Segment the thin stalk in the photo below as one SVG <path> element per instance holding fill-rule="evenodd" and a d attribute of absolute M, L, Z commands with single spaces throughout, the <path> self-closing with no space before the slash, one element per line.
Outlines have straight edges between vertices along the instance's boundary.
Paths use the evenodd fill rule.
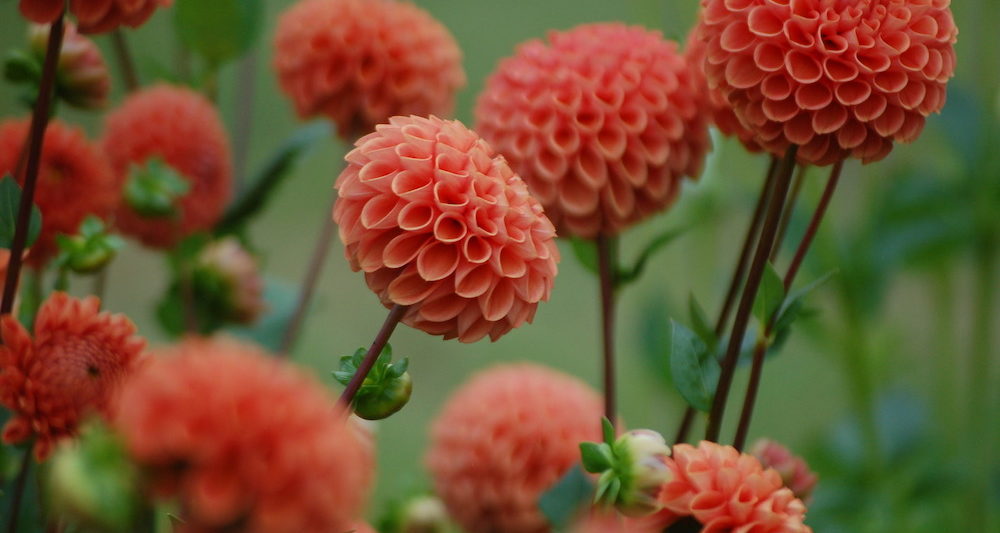
<path fill-rule="evenodd" d="M 116 58 L 120 68 L 126 91 L 130 93 L 136 92 L 140 87 L 139 77 L 129 48 L 126 35 L 122 29 L 116 29 L 111 35 Z"/>
<path fill-rule="evenodd" d="M 95 296 L 103 302 L 104 301 L 107 288 L 107 282 L 109 275 L 109 265 L 106 265 L 95 274 L 92 291 Z"/>
<path fill-rule="evenodd" d="M 752 309 L 774 241 L 796 163 L 797 145 L 791 145 L 788 150 L 777 173 L 776 181 L 766 211 L 766 215 L 744 289 L 735 315 L 734 324 L 728 343 L 725 357 L 721 365 L 721 371 L 717 388 L 710 413 L 708 426 L 706 432 L 706 439 L 714 442 L 718 440 L 726 403 L 732 383 L 741 345 L 748 326 Z"/>
<path fill-rule="evenodd" d="M 789 290 L 802 264 L 825 214 L 839 182 L 843 166 L 843 159 L 834 164 L 834 165 L 820 201 L 803 238 L 795 254 L 784 279 L 785 291 Z"/>
<path fill-rule="evenodd" d="M 240 62 L 237 74 L 238 78 L 235 108 L 235 117 L 233 145 L 235 170 L 235 186 L 237 194 L 241 193 L 245 185 L 246 172 L 254 122 L 254 110 L 255 84 L 258 58 L 256 52 L 252 52 Z"/>
<path fill-rule="evenodd" d="M 775 244 L 769 260 L 773 263 L 779 254 L 793 216 L 795 206 L 800 195 L 809 169 L 809 165 L 803 163 L 799 168 L 793 181 L 789 195 L 789 199 L 786 204 L 779 227 L 778 233 L 775 240 Z"/>
<path fill-rule="evenodd" d="M 35 104 L 29 132 L 29 147 L 25 177 L 20 202 L 14 237 L 10 251 L 10 257 L 0 305 L 0 315 L 9 314 L 12 310 L 18 281 L 23 261 L 23 254 L 26 244 L 35 192 L 40 166 L 44 135 L 48 123 L 54 89 L 58 60 L 64 36 L 64 17 L 61 13 L 51 26 L 47 46 L 38 96 Z"/>
<path fill-rule="evenodd" d="M 17 533 L 21 506 L 32 461 L 32 446 L 28 446 L 25 450 L 18 472 L 14 482 L 14 488 L 11 501 L 10 516 L 7 529 L 7 533 Z"/>
<path fill-rule="evenodd" d="M 293 349 L 303 324 L 307 310 L 318 285 L 319 278 L 325 264 L 334 235 L 336 226 L 332 218 L 332 208 L 335 200 L 331 200 L 331 208 L 325 211 L 320 232 L 314 246 L 313 253 L 300 289 L 294 311 L 284 333 L 278 352 L 280 357 L 287 357 Z"/>
<path fill-rule="evenodd" d="M 375 364 L 396 327 L 407 311 L 408 307 L 402 305 L 394 304 L 364 358 L 351 380 L 339 398 L 339 404 L 349 408 L 367 376 Z"/>
<path fill-rule="evenodd" d="M 596 239 L 599 266 L 603 357 L 603 375 L 605 416 L 614 425 L 616 421 L 616 372 L 614 342 L 615 304 L 615 242 L 614 238 L 600 233 Z"/>
<path fill-rule="evenodd" d="M 685 411 L 680 425 L 674 439 L 674 444 L 679 444 L 686 441 L 694 422 L 697 412 L 693 407 L 688 406 Z"/>

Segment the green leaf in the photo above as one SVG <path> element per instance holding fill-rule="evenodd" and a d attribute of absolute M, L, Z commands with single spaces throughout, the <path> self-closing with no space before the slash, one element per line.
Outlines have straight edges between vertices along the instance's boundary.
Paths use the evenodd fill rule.
<path fill-rule="evenodd" d="M 692 293 L 689 298 L 688 304 L 689 312 L 693 330 L 706 345 L 710 351 L 714 351 L 718 343 L 714 328 L 709 321 L 704 310 Z"/>
<path fill-rule="evenodd" d="M 670 243 L 683 234 L 687 229 L 686 227 L 670 229 L 660 234 L 647 244 L 630 270 L 619 272 L 616 278 L 616 282 L 621 286 L 637 281 L 643 272 L 648 261 L 659 251 L 663 249 Z"/>
<path fill-rule="evenodd" d="M 28 54 L 21 50 L 9 50 L 4 60 L 3 69 L 4 78 L 11 83 L 37 85 L 41 78 L 42 66 L 41 62 L 32 55 Z"/>
<path fill-rule="evenodd" d="M 582 464 L 586 471 L 592 473 L 601 473 L 611 468 L 613 463 L 610 446 L 606 443 L 583 442 L 580 445 Z"/>
<path fill-rule="evenodd" d="M 774 323 L 771 332 L 773 351 L 777 351 L 787 338 L 794 322 L 811 311 L 805 306 L 805 298 L 810 294 L 830 280 L 835 275 L 837 271 L 830 271 L 804 287 L 792 292 L 781 307 L 774 319 Z"/>
<path fill-rule="evenodd" d="M 252 47 L 258 36 L 262 27 L 264 12 L 263 0 L 177 0 L 175 10 L 175 26 L 182 43 L 204 58 L 211 67 L 216 68 L 227 62 L 240 57 Z"/>
<path fill-rule="evenodd" d="M 602 420 L 602 430 L 604 442 L 610 445 L 614 443 L 616 439 L 616 432 L 614 427 L 610 420 L 606 416 Z"/>
<path fill-rule="evenodd" d="M 599 274 L 599 268 L 597 248 L 594 241 L 575 237 L 571 237 L 570 244 L 574 255 L 582 266 L 587 270 L 595 274 Z"/>
<path fill-rule="evenodd" d="M 554 530 L 561 531 L 566 529 L 581 510 L 590 503 L 590 497 L 594 490 L 593 484 L 579 465 L 575 465 L 554 485 L 540 496 L 538 503 L 538 508 L 548 521 Z"/>
<path fill-rule="evenodd" d="M 755 298 L 753 306 L 753 314 L 763 326 L 769 324 L 771 318 L 780 307 L 785 296 L 783 281 L 771 263 L 767 263 L 760 287 Z"/>
<path fill-rule="evenodd" d="M 9 174 L 0 179 L 0 248 L 10 249 L 13 244 L 21 197 L 21 188 Z M 42 217 L 37 205 L 33 204 L 25 247 L 30 247 L 37 239 L 41 231 Z"/>
<path fill-rule="evenodd" d="M 671 321 L 670 365 L 675 386 L 684 399 L 694 408 L 704 411 L 710 410 L 719 374 L 719 365 L 703 341 L 690 330 L 675 321 Z"/>

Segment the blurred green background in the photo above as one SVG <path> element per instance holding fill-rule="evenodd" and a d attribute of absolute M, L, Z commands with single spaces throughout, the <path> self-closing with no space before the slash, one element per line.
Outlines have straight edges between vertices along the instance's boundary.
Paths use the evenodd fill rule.
<path fill-rule="evenodd" d="M 953 5 L 960 29 L 958 74 L 949 87 L 950 103 L 913 146 L 898 146 L 887 160 L 867 167 L 851 161 L 800 285 L 836 268 L 838 274 L 811 299 L 817 315 L 797 325 L 790 341 L 767 367 L 750 438 L 772 437 L 807 457 L 822 479 L 809 521 L 818 532 L 1000 531 L 1000 400 L 998 383 L 1000 168 L 995 146 L 1000 140 L 1000 60 L 995 29 L 1000 22 L 1000 1 L 968 0 Z M 664 330 L 671 316 L 687 323 L 686 300 L 694 293 L 711 316 L 717 312 L 767 163 L 765 156 L 748 156 L 737 143 L 719 137 L 702 179 L 688 184 L 675 207 L 627 233 L 622 240 L 624 257 L 631 258 L 658 232 L 684 225 L 693 227 L 651 261 L 642 280 L 622 292 L 619 305 L 620 407 L 629 427 L 649 427 L 673 436 L 685 405 L 662 372 Z M 597 386 L 599 379 L 597 283 L 563 243 L 563 260 L 551 301 L 541 306 L 534 322 L 493 343 L 450 343 L 404 327 L 392 339 L 396 354 L 409 356 L 415 385 L 412 401 L 402 413 L 378 425 L 379 481 L 371 511 L 375 516 L 386 501 L 427 483 L 422 463 L 429 423 L 449 394 L 475 371 L 506 361 L 531 360 L 563 370 Z M 419 0 L 452 31 L 462 47 L 469 83 L 458 99 L 457 116 L 470 124 L 475 97 L 497 62 L 522 41 L 585 22 L 618 20 L 659 29 L 668 37 L 682 42 L 695 18 L 697 0 L 627 0 L 470 1 Z M 331 137 L 311 149 L 251 228 L 252 241 L 263 251 L 268 277 L 293 285 L 302 275 L 321 219 L 325 216 L 345 146 Z M 336 242 L 295 357 L 331 386 L 336 359 L 369 342 L 386 314 L 358 274 L 351 272 Z M 236 127 L 240 73 L 251 72 L 255 85 L 249 170 L 258 167 L 300 125 L 272 76 L 270 44 L 278 13 L 293 2 L 268 0 L 266 21 L 253 58 L 226 66 L 220 74 L 219 105 L 231 131 Z M 154 318 L 153 305 L 167 285 L 165 259 L 132 243 L 111 268 L 107 308 L 129 314 L 155 343 L 167 340 Z M 177 41 L 167 9 L 129 37 L 145 84 L 169 73 L 175 64 Z M 0 0 L 0 50 L 23 44 L 24 25 L 12 0 Z M 815 206 L 827 169 L 812 169 L 800 205 Z M 60 118 L 83 125 L 94 137 L 100 133 L 100 116 L 63 109 Z M 24 115 L 14 88 L 1 86 L 0 116 Z M 730 439 L 746 376 L 745 368 L 737 376 L 724 438 Z M 787 242 L 797 242 L 803 223 L 797 220 Z M 74 283 L 74 292 L 87 293 L 90 282 Z M 98 41 L 111 59 L 109 38 Z"/>

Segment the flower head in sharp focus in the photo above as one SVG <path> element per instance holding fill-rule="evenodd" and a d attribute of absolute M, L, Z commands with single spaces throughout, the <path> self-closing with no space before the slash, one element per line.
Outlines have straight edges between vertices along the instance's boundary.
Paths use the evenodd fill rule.
<path fill-rule="evenodd" d="M 467 82 L 461 64 L 461 51 L 448 29 L 422 9 L 407 1 L 385 0 L 302 0 L 290 8 L 280 20 L 275 40 L 275 66 L 281 87 L 293 102 L 300 117 L 327 116 L 337 124 L 339 135 L 345 139 L 354 139 L 396 115 L 451 115 L 455 94 Z"/>
<path fill-rule="evenodd" d="M 117 214 L 117 225 L 122 232 L 135 237 L 150 247 L 168 248 L 193 233 L 210 229 L 221 216 L 231 196 L 232 166 L 228 138 L 217 111 L 206 98 L 189 89 L 165 85 L 158 85 L 134 94 L 106 118 L 103 145 L 119 182 L 125 190 L 125 198 Z M 150 199 L 166 198 L 152 205 Z"/>
<path fill-rule="evenodd" d="M 450 398 L 433 424 L 430 447 L 426 460 L 437 492 L 458 524 L 469 533 L 541 533 L 550 531 L 548 523 L 538 509 L 538 498 L 556 483 L 579 459 L 579 442 L 599 439 L 601 431 L 598 423 L 603 409 L 600 396 L 577 379 L 533 364 L 513 364 L 493 368 L 476 375 Z"/>
<path fill-rule="evenodd" d="M 353 269 L 364 271 L 367 283 L 387 307 L 397 304 L 409 306 L 402 322 L 428 333 L 471 343 L 487 335 L 494 340 L 533 318 L 538 303 L 548 298 L 557 270 L 558 253 L 554 228 L 521 179 L 491 147 L 459 121 L 414 117 L 395 117 L 356 142 L 356 148 L 346 156 L 348 165 L 336 182 L 339 196 L 332 213 Z"/>
<path fill-rule="evenodd" d="M 895 142 L 911 142 L 919 136 L 928 115 L 940 111 L 946 100 L 946 83 L 954 74 L 957 31 L 947 0 L 800 0 L 796 1 L 756 0 L 702 0 L 700 35 L 706 46 L 704 69 L 710 86 L 718 88 L 732 107 L 743 125 L 754 133 L 755 141 L 774 154 L 783 154 L 791 144 L 799 145 L 798 157 L 801 162 L 824 165 L 852 156 L 871 163 L 887 156 Z"/>
<path fill-rule="evenodd" d="M 120 384 L 132 373 L 145 346 L 145 341 L 135 334 L 135 326 L 124 315 L 113 315 L 99 310 L 99 300 L 92 297 L 81 301 L 57 291 L 39 309 L 32 336 L 14 317 L 8 315 L 0 319 L 0 333 L 4 342 L 0 349 L 0 403 L 13 412 L 13 417 L 3 429 L 4 443 L 15 443 L 34 439 L 34 454 L 40 460 L 44 460 L 59 439 L 74 436 L 82 419 L 89 414 L 108 415 Z"/>
<path fill-rule="evenodd" d="M 808 504 L 814 489 L 818 481 L 817 475 L 810 470 L 807 463 L 801 457 L 794 455 L 784 446 L 774 441 L 761 439 L 751 448 L 751 454 L 758 458 L 765 468 L 772 468 L 780 474 L 785 486 L 792 490 L 796 497 Z"/>
<path fill-rule="evenodd" d="M 121 26 L 137 27 L 143 24 L 158 7 L 172 6 L 173 0 L 69 0 L 69 12 L 76 18 L 80 31 L 84 33 L 105 33 L 116 29 Z M 53 23 L 66 8 L 67 2 L 63 0 L 19 0 L 20 11 L 27 19 L 39 24 Z"/>
<path fill-rule="evenodd" d="M 657 32 L 616 24 L 591 24 L 565 32 L 550 32 L 548 44 L 537 39 L 522 45 L 514 56 L 503 61 L 488 81 L 476 107 L 476 129 L 506 158 L 527 183 L 561 233 L 590 238 L 600 233 L 615 234 L 670 205 L 677 196 L 683 178 L 699 176 L 709 144 L 704 100 L 695 75 L 673 42 L 667 41 Z"/>
<path fill-rule="evenodd" d="M 804 524 L 806 507 L 789 489 L 783 486 L 781 477 L 777 471 L 764 468 L 758 459 L 748 454 L 742 454 L 732 447 L 703 441 L 696 448 L 686 444 L 674 445 L 672 457 L 668 462 L 674 478 L 662 486 L 659 499 L 666 510 L 676 516 L 691 516 L 703 526 L 702 533 L 718 533 L 734 531 L 744 531 L 758 533 L 812 533 L 812 529 Z"/>
<path fill-rule="evenodd" d="M 249 533 L 348 532 L 365 502 L 373 473 L 372 449 L 359 428 L 338 414 L 335 401 L 321 384 L 294 367 L 268 355 L 253 346 L 226 339 L 193 339 L 184 341 L 144 366 L 123 388 L 114 424 L 124 439 L 127 452 L 145 473 L 156 496 L 176 498 L 182 510 L 186 531 L 241 531 Z"/>
<path fill-rule="evenodd" d="M 55 239 L 58 234 L 75 234 L 82 221 L 90 214 L 105 219 L 112 214 L 120 199 L 120 190 L 105 158 L 98 148 L 89 141 L 81 130 L 54 119 L 46 129 L 38 181 L 36 186 L 35 201 L 42 215 L 42 226 L 40 235 L 27 258 L 28 265 L 43 267 L 59 250 Z M 0 124 L 0 174 L 17 174 L 18 182 L 23 185 L 23 173 L 16 172 L 21 161 L 22 147 L 29 130 L 29 120 L 8 120 Z"/>

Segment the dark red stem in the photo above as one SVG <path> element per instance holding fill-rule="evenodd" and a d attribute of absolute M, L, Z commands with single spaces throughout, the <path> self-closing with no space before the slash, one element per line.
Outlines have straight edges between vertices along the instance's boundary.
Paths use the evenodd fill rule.
<path fill-rule="evenodd" d="M 611 422 L 613 426 L 616 422 L 616 380 L 614 338 L 615 310 L 615 283 L 613 238 L 600 233 L 596 239 L 599 268 L 603 350 L 603 376 L 605 415 Z"/>
<path fill-rule="evenodd" d="M 122 29 L 116 29 L 111 35 L 115 52 L 121 71 L 122 76 L 127 92 L 132 93 L 140 89 L 140 84 L 137 72 L 128 46 L 127 39 Z"/>
<path fill-rule="evenodd" d="M 792 183 L 788 198 L 781 220 L 770 259 L 773 264 L 780 252 L 794 213 L 794 209 L 804 184 L 809 167 L 809 165 L 803 164 L 799 168 Z"/>
<path fill-rule="evenodd" d="M 389 340 L 394 330 L 407 311 L 408 307 L 397 304 L 393 306 L 356 372 L 339 398 L 339 404 L 346 407 L 351 405 L 358 391 L 361 387 L 365 379 L 375 364 Z"/>
<path fill-rule="evenodd" d="M 796 276 L 813 241 L 839 183 L 843 165 L 843 159 L 834 164 L 829 178 L 819 203 L 803 238 L 798 247 L 784 279 L 785 292 L 789 290 Z"/>

